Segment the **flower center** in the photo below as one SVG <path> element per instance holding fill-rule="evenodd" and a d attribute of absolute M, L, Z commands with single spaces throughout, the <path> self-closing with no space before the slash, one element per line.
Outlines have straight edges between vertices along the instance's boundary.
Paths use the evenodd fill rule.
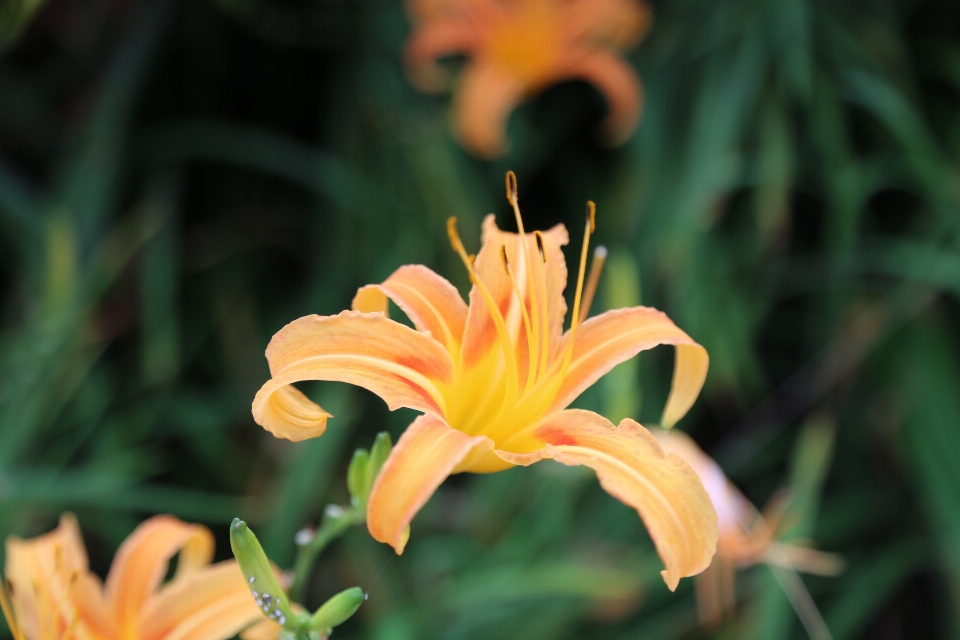
<path fill-rule="evenodd" d="M 560 31 L 555 9 L 547 2 L 525 2 L 519 7 L 510 11 L 509 16 L 499 21 L 490 29 L 487 42 L 490 56 L 498 67 L 521 79 L 525 84 L 534 85 L 546 82 L 560 54 L 561 46 L 559 35 Z"/>
<path fill-rule="evenodd" d="M 500 260 L 512 287 L 512 294 L 518 303 L 520 319 L 513 317 L 520 325 L 516 337 L 512 336 L 500 307 L 476 270 L 473 257 L 467 254 L 457 234 L 455 218 L 447 221 L 451 243 L 463 261 L 496 330 L 499 349 L 491 349 L 478 366 L 458 371 L 458 380 L 448 406 L 452 409 L 449 416 L 451 426 L 466 433 L 487 435 L 500 446 L 538 420 L 551 405 L 570 366 L 578 325 L 584 321 L 597 286 L 606 251 L 599 246 L 584 290 L 589 239 L 594 229 L 595 205 L 589 202 L 570 329 L 563 351 L 551 356 L 549 349 L 550 314 L 547 281 L 548 258 L 544 237 L 538 230 L 532 233 L 537 253 L 530 247 L 519 209 L 516 176 L 509 171 L 506 180 L 507 198 L 514 210 L 520 241 L 519 257 L 524 267 L 519 273 L 509 259 L 506 246 L 500 246 Z M 526 371 L 521 387 L 521 367 L 519 361 L 522 337 L 526 347 Z"/>

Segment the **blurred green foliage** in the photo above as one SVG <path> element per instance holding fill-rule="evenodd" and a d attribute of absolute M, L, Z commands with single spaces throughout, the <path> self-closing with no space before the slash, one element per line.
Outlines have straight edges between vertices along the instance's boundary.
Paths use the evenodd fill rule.
<path fill-rule="evenodd" d="M 482 216 L 492 210 L 509 229 L 502 173 L 516 170 L 529 227 L 580 226 L 584 200 L 598 202 L 598 235 L 613 257 L 594 308 L 640 301 L 663 310 L 711 352 L 711 371 L 703 397 L 680 427 L 690 432 L 758 506 L 786 484 L 796 489 L 801 519 L 795 533 L 845 557 L 848 569 L 838 578 L 803 578 L 834 638 L 960 637 L 960 390 L 960 5 L 952 0 L 658 0 L 651 36 L 630 56 L 645 85 L 646 108 L 638 133 L 621 150 L 606 150 L 591 135 L 605 108 L 599 94 L 581 82 L 555 87 L 520 107 L 510 120 L 511 155 L 491 164 L 467 156 L 449 136 L 446 99 L 419 96 L 403 80 L 400 51 L 409 29 L 400 0 L 176 0 L 7 2 L 0 6 L 0 149 L 0 536 L 35 534 L 51 527 L 62 509 L 77 512 L 97 571 L 104 572 L 114 549 L 142 517 L 162 511 L 215 527 L 221 557 L 228 557 L 227 524 L 238 515 L 257 527 L 269 557 L 290 567 L 296 530 L 320 519 L 323 504 L 347 502 L 348 453 L 385 429 L 397 438 L 413 414 L 389 411 L 368 393 L 331 384 L 308 389 L 335 416 L 323 438 L 295 445 L 275 440 L 252 422 L 249 402 L 268 374 L 262 351 L 274 331 L 300 315 L 346 309 L 357 286 L 381 280 L 402 263 L 426 263 L 465 289 L 468 279 L 445 241 L 444 221 L 453 214 L 475 250 Z M 339 635 L 373 640 L 515 638 L 786 638 L 806 635 L 766 566 L 746 570 L 739 580 L 737 615 L 716 630 L 698 630 L 690 580 L 670 595 L 658 577 L 659 562 L 636 514 L 602 492 L 589 472 L 548 465 L 449 480 L 417 518 L 409 548 L 401 558 L 354 528 L 322 555 L 305 604 L 312 606 L 355 583 L 371 597 Z M 620 368 L 579 401 L 609 414 L 656 421 L 669 385 L 670 354 L 656 351 Z M 832 425 L 829 441 L 798 437 L 801 426 L 821 419 Z"/>

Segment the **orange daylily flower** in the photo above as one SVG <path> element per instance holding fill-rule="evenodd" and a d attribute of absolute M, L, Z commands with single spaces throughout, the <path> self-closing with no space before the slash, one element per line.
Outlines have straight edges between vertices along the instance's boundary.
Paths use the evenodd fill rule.
<path fill-rule="evenodd" d="M 600 131 L 611 144 L 625 141 L 633 131 L 640 116 L 642 99 L 641 86 L 632 67 L 616 53 L 640 42 L 651 22 L 649 8 L 640 0 L 410 0 L 408 6 L 416 27 L 406 46 L 405 58 L 411 82 L 427 92 L 445 89 L 448 79 L 436 59 L 460 53 L 469 59 L 462 73 L 453 106 L 455 130 L 465 146 L 480 156 L 495 157 L 504 151 L 506 119 L 517 104 L 549 86 L 567 80 L 584 80 L 596 86 L 608 101 L 609 113 Z"/>
<path fill-rule="evenodd" d="M 709 565 L 717 538 L 716 515 L 697 475 L 679 456 L 667 455 L 644 427 L 628 418 L 617 427 L 595 412 L 564 409 L 587 388 L 617 364 L 657 345 L 675 345 L 676 361 L 672 388 L 661 423 L 670 427 L 688 411 L 702 388 L 708 365 L 707 352 L 657 310 L 641 307 L 618 309 L 584 321 L 583 283 L 592 216 L 586 227 L 570 329 L 563 333 L 567 271 L 562 248 L 569 240 L 562 224 L 544 232 L 525 233 L 517 202 L 515 177 L 508 173 L 508 192 L 520 234 L 498 230 L 492 214 L 483 223 L 483 246 L 475 260 L 466 253 L 450 220 L 450 237 L 474 283 L 467 305 L 452 284 L 423 265 L 403 266 L 381 284 L 360 288 L 351 310 L 332 316 L 304 316 L 275 334 L 266 351 L 272 377 L 258 392 L 252 406 L 255 420 L 276 436 L 297 441 L 323 434 L 329 415 L 291 385 L 304 380 L 339 381 L 361 386 L 381 396 L 392 410 L 403 406 L 423 412 L 402 435 L 375 482 L 368 504 L 367 521 L 371 536 L 403 552 L 411 520 L 448 475 L 460 472 L 489 473 L 546 459 L 593 468 L 606 491 L 639 512 L 666 567 L 663 576 L 672 590 L 681 577 L 697 574 Z M 416 331 L 386 317 L 390 298 L 412 319 Z"/>
<path fill-rule="evenodd" d="M 802 572 L 820 575 L 834 575 L 842 570 L 842 561 L 838 556 L 794 543 L 779 542 L 777 538 L 786 505 L 785 499 L 775 498 L 762 515 L 754 506 L 727 478 L 717 463 L 699 448 L 695 442 L 683 432 L 654 429 L 653 433 L 665 451 L 675 454 L 689 463 L 699 476 L 717 512 L 719 531 L 717 552 L 710 567 L 697 577 L 697 597 L 701 619 L 708 624 L 716 624 L 732 609 L 735 603 L 734 570 L 764 563 Z"/>
<path fill-rule="evenodd" d="M 214 547 L 213 536 L 206 527 L 185 523 L 171 516 L 156 516 L 141 524 L 119 548 L 105 584 L 89 571 L 86 552 L 76 519 L 67 513 L 54 531 L 29 540 L 9 538 L 6 543 L 6 579 L 11 592 L 9 600 L 0 588 L 0 601 L 15 640 L 227 640 L 262 617 L 235 560 L 210 565 Z M 175 578 L 164 584 L 170 559 L 179 553 Z"/>

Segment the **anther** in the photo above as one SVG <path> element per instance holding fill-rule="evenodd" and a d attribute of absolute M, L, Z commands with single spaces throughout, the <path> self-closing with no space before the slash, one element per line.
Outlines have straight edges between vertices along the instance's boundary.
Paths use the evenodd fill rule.
<path fill-rule="evenodd" d="M 547 258 L 545 253 L 543 235 L 538 229 L 534 234 L 538 250 L 543 263 L 547 263 Z"/>
<path fill-rule="evenodd" d="M 509 262 L 505 245 L 501 245 L 501 253 L 500 251 L 502 265 L 507 276 L 511 276 L 510 271 Z"/>
<path fill-rule="evenodd" d="M 516 175 L 513 171 L 508 171 L 506 174 L 506 197 L 511 204 L 517 204 L 518 200 L 518 187 Z"/>
<path fill-rule="evenodd" d="M 596 204 L 592 201 L 587 201 L 587 209 L 586 211 L 590 229 L 590 234 L 594 234 L 596 225 L 595 221 L 596 211 Z"/>

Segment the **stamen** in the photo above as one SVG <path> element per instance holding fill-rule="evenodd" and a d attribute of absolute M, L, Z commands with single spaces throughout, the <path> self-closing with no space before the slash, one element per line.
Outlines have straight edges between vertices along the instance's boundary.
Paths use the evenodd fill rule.
<path fill-rule="evenodd" d="M 448 235 L 453 249 L 457 252 L 467 269 L 471 279 L 484 301 L 496 329 L 503 353 L 507 377 L 505 394 L 501 412 L 508 406 L 513 406 L 516 401 L 518 375 L 516 359 L 505 323 L 499 308 L 488 289 L 480 278 L 475 269 L 473 257 L 468 255 L 460 239 L 456 229 L 456 218 L 451 216 L 448 220 Z"/>
<path fill-rule="evenodd" d="M 584 322 L 588 316 L 591 305 L 596 292 L 603 267 L 608 254 L 607 249 L 601 245 L 594 250 L 593 258 L 583 297 L 582 306 L 579 319 L 580 323 Z"/>
<path fill-rule="evenodd" d="M 532 272 L 533 266 L 530 259 L 526 236 L 518 201 L 518 187 L 516 175 L 513 171 L 508 171 L 506 175 L 506 195 L 513 209 L 518 229 L 518 235 L 522 251 L 527 277 L 527 287 L 530 292 L 532 315 L 531 326 L 527 326 L 528 333 L 527 338 L 528 344 L 534 345 L 529 365 L 528 372 L 541 369 L 538 365 L 538 361 L 546 359 L 546 349 L 541 352 L 540 335 L 540 313 L 539 296 L 537 292 Z M 523 295 L 518 295 L 521 307 L 526 307 L 526 301 Z M 543 309 L 543 318 L 547 319 L 547 308 Z M 525 388 L 525 392 L 531 388 L 530 380 Z"/>
<path fill-rule="evenodd" d="M 516 176 L 513 171 L 508 171 L 506 174 L 506 197 L 511 204 L 518 202 L 518 185 Z"/>
<path fill-rule="evenodd" d="M 595 221 L 596 205 L 591 201 L 587 202 L 587 219 L 580 260 L 577 285 L 566 353 L 558 378 L 562 382 L 568 370 L 572 356 L 576 333 L 579 323 L 583 288 L 590 237 L 595 228 Z"/>
<path fill-rule="evenodd" d="M 536 346 L 531 342 L 532 334 L 530 320 L 515 277 L 510 267 L 505 245 L 501 245 L 501 257 L 502 263 L 507 274 L 510 278 L 514 292 L 519 300 L 522 317 L 527 337 L 528 355 L 528 366 L 527 379 L 524 390 L 530 389 L 534 381 L 534 375 L 536 371 L 536 364 L 534 360 L 536 356 Z"/>
<path fill-rule="evenodd" d="M 547 292 L 546 273 L 545 265 L 547 261 L 544 238 L 541 232 L 539 230 L 533 231 L 542 262 L 538 272 L 539 273 L 538 284 L 540 288 L 538 291 L 542 292 L 544 303 L 544 311 L 542 321 L 542 337 L 540 365 L 537 376 L 537 380 L 541 380 L 546 373 L 549 362 L 549 297 Z"/>

